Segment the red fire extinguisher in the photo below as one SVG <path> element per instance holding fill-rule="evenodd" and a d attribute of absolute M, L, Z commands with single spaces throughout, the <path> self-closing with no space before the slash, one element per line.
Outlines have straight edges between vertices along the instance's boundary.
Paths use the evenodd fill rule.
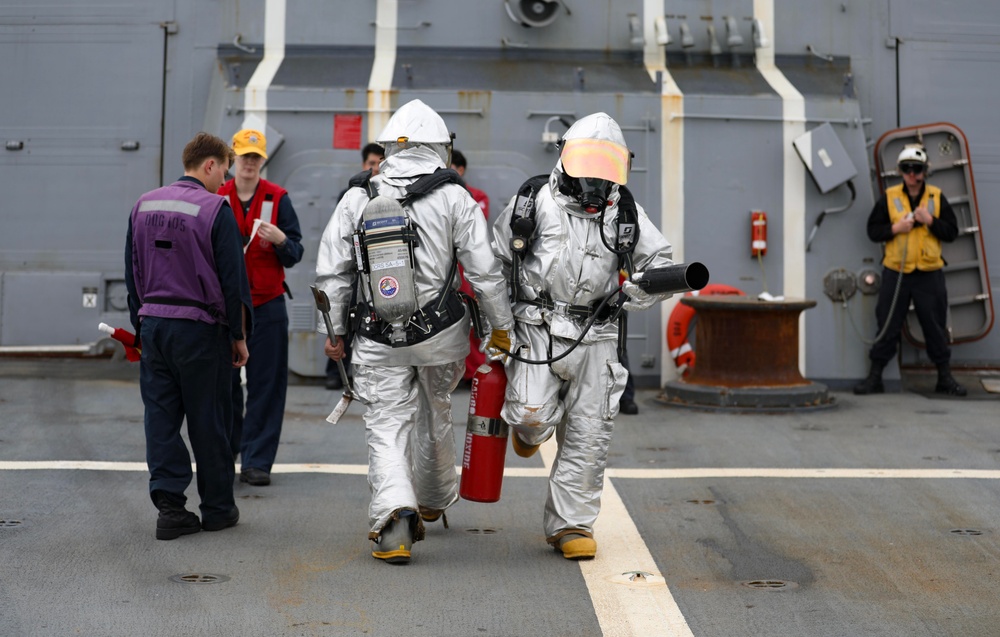
<path fill-rule="evenodd" d="M 131 362 L 136 362 L 141 360 L 141 346 L 137 345 L 136 340 L 136 335 L 122 328 L 114 328 L 102 322 L 99 324 L 98 329 L 107 334 L 124 345 L 126 359 Z"/>
<path fill-rule="evenodd" d="M 767 217 L 766 212 L 760 211 L 751 211 L 751 257 L 765 256 L 767 252 Z"/>
<path fill-rule="evenodd" d="M 497 502 L 500 498 L 509 427 L 500 417 L 507 383 L 506 373 L 502 364 L 494 361 L 485 363 L 479 367 L 472 381 L 469 412 L 460 486 L 460 496 L 467 500 L 478 502 Z"/>

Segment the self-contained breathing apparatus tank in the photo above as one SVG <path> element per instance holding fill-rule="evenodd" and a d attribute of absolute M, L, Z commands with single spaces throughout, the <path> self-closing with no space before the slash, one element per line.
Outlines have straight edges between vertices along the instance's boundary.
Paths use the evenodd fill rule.
<path fill-rule="evenodd" d="M 394 343 L 406 343 L 405 324 L 418 308 L 414 272 L 413 253 L 414 237 L 408 216 L 399 202 L 389 197 L 377 196 L 369 200 L 363 212 L 359 230 L 354 237 L 354 241 L 358 270 L 362 278 L 364 292 L 370 305 L 377 315 L 392 326 L 392 332 L 389 338 Z"/>
<path fill-rule="evenodd" d="M 446 167 L 450 157 L 452 138 L 441 116 L 417 98 L 401 106 L 389 120 L 376 139 L 385 147 L 387 159 L 414 146 L 427 147 L 439 155 L 444 164 L 438 172 L 424 177 L 407 187 L 407 197 L 402 201 L 380 195 L 370 179 L 372 174 L 362 174 L 359 183 L 369 193 L 369 200 L 363 212 L 354 240 L 358 271 L 362 279 L 362 290 L 371 312 L 392 328 L 387 340 L 393 347 L 409 345 L 406 331 L 407 325 L 419 310 L 415 278 L 414 248 L 417 244 L 417 235 L 406 210 L 409 202 L 450 181 L 461 180 Z M 442 291 L 442 304 L 437 310 L 443 310 L 447 288 Z M 430 327 L 424 326 L 425 335 L 433 332 Z M 449 315 L 453 319 L 459 313 L 454 309 Z M 363 317 L 370 321 L 373 316 Z"/>

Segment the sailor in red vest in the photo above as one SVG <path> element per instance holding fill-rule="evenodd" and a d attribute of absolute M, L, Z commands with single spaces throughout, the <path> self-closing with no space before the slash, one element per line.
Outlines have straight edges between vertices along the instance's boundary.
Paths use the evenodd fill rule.
<path fill-rule="evenodd" d="M 246 367 L 246 408 L 238 369 L 232 376 L 233 423 L 231 441 L 233 456 L 241 455 L 240 481 L 255 486 L 270 485 L 270 473 L 278 448 L 286 399 L 288 371 L 288 317 L 284 297 L 287 288 L 284 270 L 297 264 L 303 256 L 299 221 L 286 190 L 274 183 L 261 178 L 260 172 L 267 157 L 265 136 L 259 131 L 244 128 L 233 136 L 232 146 L 236 156 L 234 167 L 235 178 L 226 182 L 219 191 L 230 203 L 243 236 L 245 259 L 253 301 L 255 321 L 253 336 L 247 341 L 252 360 Z"/>
<path fill-rule="evenodd" d="M 231 373 L 248 362 L 247 340 L 253 325 L 253 311 L 238 229 L 225 199 L 214 193 L 223 182 L 233 154 L 223 139 L 201 132 L 183 149 L 184 176 L 174 183 L 142 195 L 129 217 L 125 254 L 125 277 L 132 326 L 141 337 L 140 389 L 145 409 L 144 421 L 150 497 L 159 511 L 155 538 L 167 541 L 203 530 L 218 531 L 235 525 L 240 520 L 233 493 L 234 466 L 229 445 Z M 185 491 L 193 477 L 191 453 L 197 463 L 201 518 L 186 509 Z M 180 432 L 185 418 L 191 450 L 190 455 Z"/>

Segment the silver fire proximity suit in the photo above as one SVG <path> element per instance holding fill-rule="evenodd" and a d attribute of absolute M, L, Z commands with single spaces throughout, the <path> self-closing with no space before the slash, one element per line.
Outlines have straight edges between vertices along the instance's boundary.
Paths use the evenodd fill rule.
<path fill-rule="evenodd" d="M 599 512 L 605 468 L 615 418 L 628 375 L 617 355 L 618 322 L 597 321 L 570 356 L 548 365 L 535 365 L 512 360 L 507 367 L 508 385 L 502 417 L 526 445 L 538 445 L 556 432 L 559 448 L 551 472 L 543 526 L 548 541 L 555 545 L 566 533 L 592 538 L 593 526 Z M 601 215 L 585 211 L 578 200 L 560 191 L 570 140 L 597 140 L 622 146 L 626 163 L 629 154 L 619 127 L 609 116 L 599 113 L 581 119 L 566 132 L 561 159 L 535 197 L 536 231 L 519 268 L 520 294 L 514 306 L 516 343 L 521 357 L 536 360 L 554 357 L 564 352 L 580 335 L 588 319 L 565 311 L 568 306 L 593 306 L 619 286 L 619 257 L 607 248 L 599 233 L 615 246 L 620 182 L 608 184 L 607 205 L 601 228 Z M 672 248 L 641 207 L 637 205 L 639 233 L 632 256 L 635 271 L 671 265 Z M 513 256 L 510 244 L 514 198 L 493 225 L 493 247 L 509 275 Z M 650 296 L 632 288 L 625 310 L 645 309 L 671 295 Z M 604 177 L 599 168 L 596 174 L 578 174 L 574 177 Z M 548 300 L 543 306 L 533 302 L 540 297 Z M 574 152 L 589 153 L 587 148 L 575 148 Z M 627 175 L 628 164 L 619 169 Z"/>
<path fill-rule="evenodd" d="M 450 395 L 461 378 L 469 348 L 469 319 L 466 311 L 465 318 L 419 343 L 394 347 L 357 334 L 352 346 L 356 396 L 368 407 L 364 416 L 369 453 L 370 539 L 377 539 L 381 530 L 402 510 L 415 512 L 420 508 L 443 510 L 456 502 L 459 497 Z M 417 231 L 418 242 L 414 250 L 414 276 L 418 308 L 438 299 L 457 256 L 492 327 L 513 330 L 513 321 L 500 263 L 490 249 L 487 221 L 465 187 L 449 182 L 403 207 Z M 442 118 L 417 99 L 399 108 L 377 140 L 386 143 L 387 155 L 378 174 L 370 179 L 380 196 L 404 199 L 406 186 L 446 165 L 448 137 Z M 322 236 L 317 263 L 317 285 L 330 296 L 332 326 L 337 335 L 346 334 L 349 306 L 358 275 L 352 241 L 370 197 L 362 187 L 352 187 L 340 201 Z M 455 276 L 450 287 L 457 289 L 460 282 Z"/>

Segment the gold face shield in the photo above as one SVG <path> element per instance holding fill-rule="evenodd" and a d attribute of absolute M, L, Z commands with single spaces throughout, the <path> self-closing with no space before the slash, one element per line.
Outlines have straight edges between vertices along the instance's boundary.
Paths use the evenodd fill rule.
<path fill-rule="evenodd" d="M 561 155 L 562 166 L 567 175 L 578 178 L 591 178 L 607 180 L 619 185 L 626 185 L 630 166 L 630 153 L 626 147 L 610 141 L 587 138 L 564 139 Z"/>

